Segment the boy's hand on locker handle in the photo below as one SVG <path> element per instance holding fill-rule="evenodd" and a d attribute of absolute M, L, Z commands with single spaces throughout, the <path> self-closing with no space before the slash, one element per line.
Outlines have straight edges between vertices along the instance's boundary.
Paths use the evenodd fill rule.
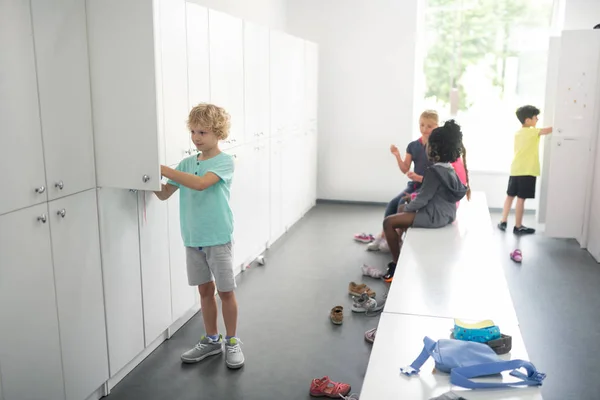
<path fill-rule="evenodd" d="M 540 136 L 545 135 L 551 134 L 553 132 L 553 128 L 551 127 L 546 127 L 548 128 L 543 128 L 541 129 L 539 134 Z"/>

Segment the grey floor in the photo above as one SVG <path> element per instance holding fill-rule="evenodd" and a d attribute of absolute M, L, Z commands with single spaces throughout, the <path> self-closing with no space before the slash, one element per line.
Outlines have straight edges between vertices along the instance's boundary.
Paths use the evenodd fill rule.
<path fill-rule="evenodd" d="M 239 330 L 247 362 L 241 371 L 228 371 L 222 357 L 218 356 L 196 365 L 182 365 L 178 356 L 197 341 L 203 332 L 201 314 L 197 315 L 176 334 L 153 353 L 114 389 L 108 399 L 181 400 L 192 399 L 239 400 L 309 399 L 308 390 L 311 379 L 325 375 L 351 384 L 354 392 L 360 392 L 371 347 L 363 339 L 363 332 L 377 325 L 378 318 L 352 314 L 349 310 L 352 301 L 346 290 L 349 282 L 363 280 L 360 267 L 364 262 L 383 266 L 390 256 L 365 252 L 364 247 L 351 241 L 352 233 L 376 228 L 381 225 L 382 207 L 321 204 L 314 209 L 268 251 L 266 266 L 253 266 L 239 276 L 237 294 L 240 305 Z M 523 238 L 518 243 L 513 235 L 496 232 L 498 253 L 489 256 L 501 258 L 531 361 L 548 376 L 543 388 L 544 399 L 600 399 L 600 357 L 600 266 L 573 241 L 552 240 L 539 235 Z M 328 319 L 330 309 L 337 304 L 346 308 L 344 325 L 335 327 Z M 517 267 L 507 256 L 517 245 L 523 250 L 524 263 Z M 382 282 L 364 278 L 380 298 L 386 291 Z"/>

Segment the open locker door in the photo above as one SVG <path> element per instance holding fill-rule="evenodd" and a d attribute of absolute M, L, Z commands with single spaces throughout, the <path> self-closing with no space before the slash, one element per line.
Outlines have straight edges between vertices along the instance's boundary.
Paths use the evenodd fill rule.
<path fill-rule="evenodd" d="M 600 31 L 594 30 L 564 31 L 561 39 L 556 104 L 554 115 L 554 130 L 550 142 L 551 147 L 547 182 L 546 235 L 550 237 L 563 238 L 577 238 L 584 247 L 587 240 L 587 221 L 589 217 L 593 161 L 595 138 L 597 134 L 599 109 L 598 94 L 598 80 L 600 60 Z M 586 42 L 587 48 L 580 46 L 580 42 Z"/>

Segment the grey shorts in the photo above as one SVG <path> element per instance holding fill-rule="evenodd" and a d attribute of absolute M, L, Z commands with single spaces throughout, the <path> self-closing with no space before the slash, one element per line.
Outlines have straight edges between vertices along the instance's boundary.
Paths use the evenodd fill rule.
<path fill-rule="evenodd" d="M 232 291 L 236 288 L 236 284 L 233 269 L 233 261 L 232 242 L 227 244 L 200 248 L 196 247 L 186 247 L 188 283 L 192 286 L 199 286 L 209 282 L 216 281 L 217 290 L 221 292 L 228 292 Z"/>

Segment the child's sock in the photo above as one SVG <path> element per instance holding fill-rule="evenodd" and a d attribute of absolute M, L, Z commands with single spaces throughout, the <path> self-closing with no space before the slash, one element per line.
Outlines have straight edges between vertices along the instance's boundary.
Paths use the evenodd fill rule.
<path fill-rule="evenodd" d="M 210 338 L 212 341 L 217 342 L 218 342 L 219 339 L 219 335 L 218 334 L 216 335 L 207 335 L 206 337 Z"/>
<path fill-rule="evenodd" d="M 228 341 L 232 338 L 235 338 L 235 336 L 227 336 L 226 335 L 225 340 Z"/>

